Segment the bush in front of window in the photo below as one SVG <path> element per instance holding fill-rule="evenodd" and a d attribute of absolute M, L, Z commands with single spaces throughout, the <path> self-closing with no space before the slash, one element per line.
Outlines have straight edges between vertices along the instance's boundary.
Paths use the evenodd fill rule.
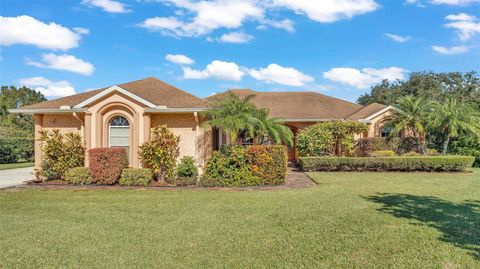
<path fill-rule="evenodd" d="M 180 137 L 175 135 L 168 129 L 166 125 L 163 125 L 152 129 L 151 133 L 151 137 L 149 141 L 145 142 L 140 146 L 139 157 L 144 167 L 152 169 L 158 180 L 172 179 L 174 177 L 176 164 L 176 160 L 179 155 L 179 145 Z"/>
<path fill-rule="evenodd" d="M 142 168 L 127 168 L 122 171 L 119 181 L 119 184 L 123 186 L 148 186 L 152 180 L 153 178 L 153 174 L 151 170 L 150 169 Z"/>
<path fill-rule="evenodd" d="M 125 148 L 95 148 L 88 151 L 89 155 L 89 165 L 93 178 L 93 182 L 100 184 L 106 184 L 111 185 L 116 183 L 121 174 L 123 169 L 127 167 L 128 163 L 127 155 Z"/>

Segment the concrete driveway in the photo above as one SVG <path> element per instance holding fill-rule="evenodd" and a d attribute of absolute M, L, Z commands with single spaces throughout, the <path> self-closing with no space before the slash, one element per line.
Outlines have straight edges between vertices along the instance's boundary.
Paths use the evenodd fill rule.
<path fill-rule="evenodd" d="M 33 172 L 33 167 L 29 167 L 25 168 L 18 168 L 14 169 L 0 170 L 0 189 L 9 187 L 23 184 L 24 181 L 30 180 L 34 179 L 34 176 L 30 173 Z"/>

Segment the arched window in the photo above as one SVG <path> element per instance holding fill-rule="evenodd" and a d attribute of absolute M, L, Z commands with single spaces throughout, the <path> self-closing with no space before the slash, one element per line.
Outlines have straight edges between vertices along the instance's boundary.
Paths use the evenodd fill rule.
<path fill-rule="evenodd" d="M 393 129 L 391 126 L 383 126 L 380 130 L 380 136 L 383 137 L 389 137 Z"/>
<path fill-rule="evenodd" d="M 128 121 L 125 117 L 121 116 L 114 116 L 111 120 L 109 126 L 109 147 L 120 147 L 125 148 L 127 152 L 127 156 L 129 156 L 130 138 L 130 125 Z"/>

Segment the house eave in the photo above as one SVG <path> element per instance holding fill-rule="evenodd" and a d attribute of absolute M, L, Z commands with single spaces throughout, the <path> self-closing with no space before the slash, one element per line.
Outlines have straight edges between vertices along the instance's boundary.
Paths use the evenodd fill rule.
<path fill-rule="evenodd" d="M 71 109 L 9 109 L 8 112 L 11 113 L 31 114 L 52 114 L 71 113 L 79 113 L 86 112 L 87 110 L 83 108 L 73 108 Z"/>
<path fill-rule="evenodd" d="M 148 113 L 189 113 L 206 111 L 210 109 L 211 108 L 145 108 L 145 112 Z"/>

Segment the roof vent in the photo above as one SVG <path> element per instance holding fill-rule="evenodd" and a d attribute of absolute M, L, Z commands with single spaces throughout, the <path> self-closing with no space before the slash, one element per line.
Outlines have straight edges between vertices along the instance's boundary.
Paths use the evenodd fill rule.
<path fill-rule="evenodd" d="M 60 106 L 60 109 L 63 110 L 67 110 L 71 109 L 71 107 L 66 105 L 64 106 Z"/>

